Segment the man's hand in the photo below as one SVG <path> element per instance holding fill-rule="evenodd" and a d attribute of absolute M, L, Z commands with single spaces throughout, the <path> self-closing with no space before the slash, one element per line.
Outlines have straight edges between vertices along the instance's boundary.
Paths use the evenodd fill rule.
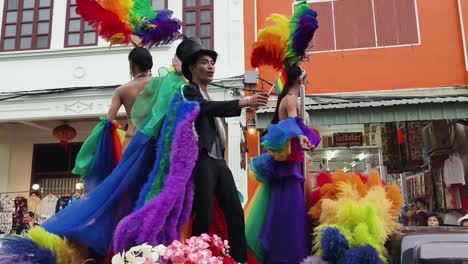
<path fill-rule="evenodd" d="M 268 93 L 264 92 L 260 92 L 258 93 L 257 93 L 252 96 L 251 97 L 250 102 L 250 106 L 253 107 L 257 107 L 266 106 L 268 102 L 269 97 Z"/>
<path fill-rule="evenodd" d="M 251 107 L 253 108 L 261 106 L 265 106 L 267 105 L 269 96 L 268 95 L 266 92 L 260 92 L 250 96 L 246 97 L 240 100 L 239 102 L 239 106 L 242 107 Z"/>
<path fill-rule="evenodd" d="M 312 144 L 310 142 L 307 137 L 306 137 L 302 135 L 300 136 L 298 136 L 299 142 L 301 146 L 302 149 L 306 151 L 313 151 L 315 148 L 316 147 Z"/>

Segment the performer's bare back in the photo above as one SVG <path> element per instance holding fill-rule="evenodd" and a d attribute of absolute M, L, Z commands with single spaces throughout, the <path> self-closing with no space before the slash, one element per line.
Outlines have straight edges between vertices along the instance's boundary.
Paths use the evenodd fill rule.
<path fill-rule="evenodd" d="M 131 120 L 131 112 L 133 105 L 140 93 L 142 93 L 148 84 L 150 80 L 150 76 L 143 76 L 134 79 L 117 88 L 114 93 L 107 117 L 109 119 L 113 120 L 116 118 L 118 111 L 123 104 L 126 112 L 128 128 L 127 129 L 125 139 L 123 145 L 124 151 L 128 144 L 135 133 L 135 128 Z"/>

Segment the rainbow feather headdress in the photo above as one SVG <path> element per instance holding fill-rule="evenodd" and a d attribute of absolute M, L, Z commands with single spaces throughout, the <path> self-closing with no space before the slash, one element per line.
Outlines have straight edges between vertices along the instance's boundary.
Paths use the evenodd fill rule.
<path fill-rule="evenodd" d="M 77 6 L 76 11 L 89 25 L 95 29 L 98 35 L 110 43 L 110 46 L 117 44 L 129 44 L 132 40 L 132 36 L 138 36 L 141 40 L 141 46 L 149 47 L 168 44 L 175 40 L 183 38 L 181 31 L 181 21 L 172 17 L 173 11 L 167 10 L 155 11 L 151 5 L 151 0 L 76 0 Z"/>
<path fill-rule="evenodd" d="M 258 39 L 253 45 L 253 49 L 251 57 L 251 65 L 256 68 L 264 65 L 268 65 L 280 71 L 279 76 L 274 85 L 277 93 L 281 93 L 287 81 L 286 75 L 284 71 L 285 67 L 296 65 L 306 58 L 307 49 L 318 27 L 317 13 L 304 1 L 297 5 L 293 15 L 289 20 L 286 16 L 279 14 L 273 14 L 265 20 L 271 24 L 258 31 Z"/>

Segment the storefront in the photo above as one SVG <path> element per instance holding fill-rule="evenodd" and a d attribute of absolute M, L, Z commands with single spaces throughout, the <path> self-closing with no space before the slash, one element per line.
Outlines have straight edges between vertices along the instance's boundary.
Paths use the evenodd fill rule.
<path fill-rule="evenodd" d="M 455 224 L 454 218 L 468 212 L 468 189 L 465 183 L 465 176 L 468 172 L 468 125 L 463 120 L 468 119 L 468 98 L 466 89 L 456 88 L 401 91 L 399 97 L 384 93 L 376 94 L 354 94 L 348 98 L 332 96 L 306 99 L 306 108 L 310 118 L 310 124 L 321 133 L 322 143 L 309 157 L 309 171 L 314 175 L 320 171 L 334 171 L 338 169 L 366 174 L 371 169 L 378 169 L 383 180 L 389 183 L 399 183 L 404 194 L 405 203 L 409 211 L 413 209 L 439 213 L 453 216 L 448 218 L 447 224 Z M 256 120 L 257 128 L 266 127 L 274 109 L 273 103 L 270 108 L 259 109 Z M 416 201 L 424 201 L 424 208 L 415 208 Z M 455 163 L 460 173 L 455 173 Z M 453 183 L 449 182 L 455 178 L 459 182 Z"/>
<path fill-rule="evenodd" d="M 352 170 L 367 174 L 371 168 L 381 168 L 382 164 L 382 152 L 380 126 L 375 124 L 369 125 L 358 124 L 360 125 L 349 125 L 327 126 L 314 127 L 321 133 L 322 141 L 314 153 L 309 155 L 310 165 L 309 172 L 314 173 L 321 171 L 333 171 L 340 169 L 347 171 Z"/>

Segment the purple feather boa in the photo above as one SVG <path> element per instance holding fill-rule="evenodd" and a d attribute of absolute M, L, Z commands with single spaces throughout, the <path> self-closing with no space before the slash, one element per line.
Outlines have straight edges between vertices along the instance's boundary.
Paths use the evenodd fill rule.
<path fill-rule="evenodd" d="M 183 102 L 180 107 L 185 109 L 180 110 L 187 112 L 186 118 L 180 123 L 176 129 L 172 145 L 171 162 L 169 172 L 165 182 L 165 187 L 160 194 L 142 208 L 121 220 L 117 227 L 114 236 L 113 252 L 120 252 L 138 244 L 148 243 L 154 246 L 161 244 L 170 244 L 174 240 L 180 239 L 182 229 L 189 220 L 191 214 L 194 192 L 194 185 L 192 177 L 192 172 L 198 156 L 198 146 L 197 137 L 193 131 L 193 123 L 198 116 L 200 110 L 198 105 L 194 106 L 193 102 Z"/>

